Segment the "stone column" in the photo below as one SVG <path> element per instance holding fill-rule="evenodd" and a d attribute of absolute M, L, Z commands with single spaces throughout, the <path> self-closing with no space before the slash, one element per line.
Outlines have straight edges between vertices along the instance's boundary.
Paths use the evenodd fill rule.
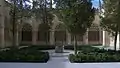
<path fill-rule="evenodd" d="M 21 45 L 22 41 L 22 25 L 20 25 L 19 30 L 19 42 Z"/>
<path fill-rule="evenodd" d="M 22 43 L 22 30 L 20 30 L 19 33 L 19 43 Z"/>
<path fill-rule="evenodd" d="M 111 37 L 110 38 L 110 47 L 113 47 L 114 48 L 115 37 L 113 36 Z M 120 49 L 120 43 L 119 38 L 120 40 L 119 35 L 118 33 L 117 37 L 116 48 L 119 49 Z"/>
<path fill-rule="evenodd" d="M 88 30 L 83 37 L 83 41 L 85 45 L 88 44 Z"/>
<path fill-rule="evenodd" d="M 19 46 L 19 36 L 18 25 L 16 25 L 15 37 L 16 35 L 15 44 L 17 46 Z"/>
<path fill-rule="evenodd" d="M 105 35 L 105 31 L 103 29 L 103 41 L 102 45 L 105 46 L 105 38 L 106 40 Z"/>
<path fill-rule="evenodd" d="M 118 50 L 120 48 L 119 45 L 119 33 L 117 36 L 117 41 L 116 45 L 118 46 L 116 46 Z"/>
<path fill-rule="evenodd" d="M 105 32 L 105 44 L 106 46 L 110 46 L 110 36 L 108 32 Z"/>
<path fill-rule="evenodd" d="M 4 45 L 5 42 L 4 37 L 4 18 L 1 14 L 0 17 L 0 47 L 2 48 L 6 47 Z"/>
<path fill-rule="evenodd" d="M 17 30 L 15 34 L 16 38 L 16 46 L 19 46 L 19 37 L 18 39 L 19 35 L 19 32 Z"/>
<path fill-rule="evenodd" d="M 114 40 L 113 36 L 110 36 L 110 47 L 114 47 Z"/>
<path fill-rule="evenodd" d="M 71 43 L 71 35 L 68 31 L 67 33 L 67 44 L 70 45 Z"/>
<path fill-rule="evenodd" d="M 37 31 L 33 30 L 32 33 L 32 44 L 35 45 L 37 44 Z"/>
<path fill-rule="evenodd" d="M 102 36 L 101 29 L 99 29 L 99 44 L 102 44 Z"/>
<path fill-rule="evenodd" d="M 50 33 L 50 45 L 54 45 L 55 43 L 55 39 L 54 35 L 55 31 L 54 33 L 53 29 Z"/>

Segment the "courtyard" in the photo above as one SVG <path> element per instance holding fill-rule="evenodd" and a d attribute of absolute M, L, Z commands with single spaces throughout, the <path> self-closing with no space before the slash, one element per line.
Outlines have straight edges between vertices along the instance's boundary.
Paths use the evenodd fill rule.
<path fill-rule="evenodd" d="M 0 0 L 0 68 L 119 68 L 120 66 L 120 27 L 120 23 L 119 25 L 120 19 L 120 0 Z"/>

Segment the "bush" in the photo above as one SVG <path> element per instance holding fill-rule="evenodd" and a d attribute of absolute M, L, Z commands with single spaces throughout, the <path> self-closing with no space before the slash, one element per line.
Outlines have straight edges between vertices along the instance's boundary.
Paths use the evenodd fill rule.
<path fill-rule="evenodd" d="M 106 52 L 107 53 L 93 53 L 95 52 L 85 53 L 80 52 L 76 55 L 72 54 L 69 55 L 69 59 L 71 63 L 79 63 L 88 62 L 86 63 L 93 62 L 120 62 L 120 56 L 119 58 L 120 54 L 115 54 L 117 53 L 111 54 L 110 54 Z"/>
<path fill-rule="evenodd" d="M 89 46 L 79 46 L 78 49 L 79 51 L 77 55 L 71 54 L 70 53 L 69 58 L 70 62 L 75 63 L 73 62 L 77 63 L 90 62 L 120 62 L 120 56 L 119 58 L 120 54 L 120 49 L 119 51 L 109 50 L 101 49 Z"/>
<path fill-rule="evenodd" d="M 49 59 L 49 53 L 47 52 L 41 52 L 38 50 L 32 50 L 32 51 L 28 49 L 14 49 L 14 50 L 0 51 L 0 62 L 47 62 Z"/>
<path fill-rule="evenodd" d="M 27 47 L 24 49 L 35 50 L 46 50 L 55 49 L 55 46 L 53 45 L 32 45 Z"/>
<path fill-rule="evenodd" d="M 49 49 L 55 49 L 55 47 L 56 45 L 31 45 L 27 47 L 25 49 L 33 49 L 34 50 L 35 49 L 35 50 L 49 50 Z M 90 50 L 91 51 L 91 48 L 93 50 L 96 49 L 95 47 L 91 47 L 92 45 L 79 45 L 77 46 L 78 50 L 86 50 L 89 51 Z M 64 49 L 68 49 L 68 50 L 74 50 L 74 45 L 67 45 L 67 46 L 64 46 Z M 98 49 L 98 48 L 97 49 Z"/>

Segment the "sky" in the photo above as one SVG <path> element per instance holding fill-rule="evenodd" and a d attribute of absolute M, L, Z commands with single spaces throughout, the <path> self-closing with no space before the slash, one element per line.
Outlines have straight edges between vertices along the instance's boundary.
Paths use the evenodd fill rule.
<path fill-rule="evenodd" d="M 95 8 L 99 8 L 99 0 L 93 0 L 92 3 L 93 1 L 93 5 Z M 102 3 L 102 0 L 101 1 Z"/>

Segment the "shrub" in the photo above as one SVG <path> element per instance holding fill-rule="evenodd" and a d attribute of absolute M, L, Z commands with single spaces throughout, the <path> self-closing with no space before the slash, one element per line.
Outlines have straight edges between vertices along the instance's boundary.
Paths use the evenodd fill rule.
<path fill-rule="evenodd" d="M 55 49 L 55 46 L 57 45 L 31 45 L 25 48 L 26 49 L 30 49 L 33 50 L 31 49 L 36 50 L 44 50 Z M 91 51 L 91 49 L 94 50 L 94 49 L 98 49 L 99 48 L 91 47 L 91 45 L 79 45 L 77 46 L 78 50 Z M 74 45 L 68 45 L 63 47 L 65 48 L 63 49 L 74 50 Z"/>
<path fill-rule="evenodd" d="M 115 54 L 114 52 L 114 54 L 110 54 L 106 52 L 107 53 L 96 53 L 92 52 L 86 53 L 80 52 L 76 55 L 72 54 L 69 55 L 69 59 L 71 63 L 77 63 L 90 62 L 120 62 L 120 56 L 119 58 L 120 55 L 119 54 Z"/>
<path fill-rule="evenodd" d="M 0 62 L 47 62 L 49 59 L 49 53 L 47 52 L 41 52 L 38 50 L 32 50 L 32 51 L 28 49 L 16 49 L 14 50 L 1 51 L 0 54 Z"/>

